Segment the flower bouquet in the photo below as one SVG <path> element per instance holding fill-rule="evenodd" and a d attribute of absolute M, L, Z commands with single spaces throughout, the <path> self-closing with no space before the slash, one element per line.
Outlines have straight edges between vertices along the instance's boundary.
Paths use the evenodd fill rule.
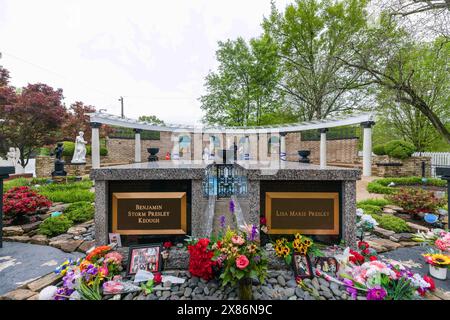
<path fill-rule="evenodd" d="M 365 215 L 363 210 L 359 208 L 356 210 L 357 220 L 357 231 L 359 234 L 360 240 L 362 241 L 364 237 L 365 232 L 370 231 L 374 229 L 374 227 L 378 225 L 378 222 L 370 215 L 366 214 Z"/>
<path fill-rule="evenodd" d="M 220 276 L 223 286 L 230 284 L 234 286 L 239 284 L 239 298 L 245 300 L 252 299 L 252 279 L 258 279 L 262 284 L 267 274 L 267 260 L 260 247 L 257 237 L 257 230 L 256 226 L 250 226 L 246 225 L 241 227 L 242 230 L 237 231 L 233 231 L 228 228 L 222 239 L 219 246 L 216 247 L 214 260 L 223 267 Z"/>
<path fill-rule="evenodd" d="M 102 296 L 102 284 L 106 281 L 111 280 L 121 272 L 123 257 L 120 253 L 112 251 L 110 246 L 100 246 L 90 251 L 85 259 L 79 259 L 75 261 L 71 260 L 67 260 L 54 271 L 63 276 L 63 285 L 57 290 L 54 299 L 59 300 L 73 299 L 90 300 L 101 300 Z"/>
<path fill-rule="evenodd" d="M 323 256 L 323 254 L 320 250 L 314 243 L 312 239 L 301 234 L 297 233 L 292 241 L 289 241 L 285 238 L 281 238 L 276 240 L 275 245 L 275 252 L 278 257 L 283 258 L 288 265 L 291 264 L 294 251 L 302 255 L 307 255 L 305 254 L 312 253 L 315 257 Z"/>
<path fill-rule="evenodd" d="M 358 291 L 365 292 L 367 300 L 408 300 L 412 299 L 416 296 L 423 296 L 428 291 L 434 289 L 434 281 L 429 277 L 423 277 L 416 273 L 412 272 L 399 263 L 386 263 L 382 261 L 373 259 L 363 263 L 361 259 L 357 259 L 356 264 L 351 257 L 353 256 L 348 247 L 339 258 L 341 265 L 339 276 L 343 285 L 346 286 L 347 292 L 355 299 Z M 347 260 L 342 258 L 347 256 Z"/>

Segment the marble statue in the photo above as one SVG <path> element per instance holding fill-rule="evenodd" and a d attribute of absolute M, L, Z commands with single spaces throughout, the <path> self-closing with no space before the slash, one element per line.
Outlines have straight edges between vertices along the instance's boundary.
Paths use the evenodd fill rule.
<path fill-rule="evenodd" d="M 210 159 L 210 155 L 209 150 L 207 147 L 205 147 L 203 153 L 203 160 L 205 160 L 205 161 Z"/>
<path fill-rule="evenodd" d="M 20 163 L 20 151 L 18 148 L 10 147 L 9 150 L 10 151 L 6 154 L 7 158 L 7 162 L 8 161 L 10 166 L 14 166 L 15 168 L 15 173 L 17 174 L 21 174 L 25 172 L 25 170 Z"/>
<path fill-rule="evenodd" d="M 75 148 L 73 157 L 71 163 L 86 163 L 86 147 L 87 141 L 84 140 L 84 132 L 80 131 L 78 136 L 76 137 L 75 144 Z"/>
<path fill-rule="evenodd" d="M 11 166 L 15 166 L 18 162 L 20 155 L 20 151 L 17 149 L 13 147 L 10 147 L 9 150 L 6 155 L 7 159 Z"/>

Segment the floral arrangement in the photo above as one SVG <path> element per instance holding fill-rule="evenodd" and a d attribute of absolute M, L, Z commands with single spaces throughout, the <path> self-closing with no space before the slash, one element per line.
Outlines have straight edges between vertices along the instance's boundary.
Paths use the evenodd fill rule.
<path fill-rule="evenodd" d="M 350 253 L 349 257 L 349 261 L 356 265 L 360 265 L 368 261 L 373 261 L 377 260 L 377 251 L 370 247 L 368 243 L 364 241 L 359 241 L 358 243 L 358 247 L 359 251 L 354 250 L 350 249 L 349 252 Z"/>
<path fill-rule="evenodd" d="M 79 259 L 75 261 L 70 259 L 61 264 L 55 271 L 58 274 L 62 275 L 63 285 L 57 289 L 55 296 L 56 300 L 78 299 L 87 300 L 101 300 L 102 296 L 102 284 L 104 285 L 103 290 L 109 291 L 113 291 L 121 284 L 117 282 L 119 273 L 122 271 L 122 266 L 123 256 L 119 253 L 111 250 L 110 246 L 102 246 L 94 248 L 85 259 Z"/>
<path fill-rule="evenodd" d="M 378 225 L 378 223 L 372 216 L 368 214 L 364 214 L 364 213 L 363 209 L 358 208 L 356 211 L 357 219 L 357 228 L 359 232 L 361 235 L 360 239 L 362 240 L 365 232 L 370 231 L 374 229 L 374 227 Z"/>
<path fill-rule="evenodd" d="M 424 256 L 426 263 L 427 263 L 438 268 L 450 268 L 450 257 L 446 255 L 439 253 L 427 253 L 422 255 Z"/>
<path fill-rule="evenodd" d="M 287 264 L 291 263 L 294 252 L 304 255 L 311 252 L 314 256 L 324 256 L 321 252 L 315 245 L 311 238 L 305 236 L 298 233 L 296 233 L 293 241 L 289 241 L 284 237 L 276 240 L 274 248 L 275 248 L 275 252 L 277 256 L 284 259 Z"/>
<path fill-rule="evenodd" d="M 191 242 L 188 246 L 188 251 L 190 255 L 189 262 L 189 271 L 191 275 L 199 277 L 206 280 L 211 280 L 214 276 L 214 272 L 213 267 L 217 265 L 217 262 L 212 259 L 214 257 L 215 253 L 212 247 L 212 242 L 208 238 L 204 238 L 196 241 Z M 220 247 L 220 241 L 215 243 L 215 247 Z"/>
<path fill-rule="evenodd" d="M 439 229 L 433 229 L 432 231 L 426 232 L 419 232 L 412 238 L 414 241 L 427 243 L 433 246 L 442 253 L 450 252 L 450 232 Z"/>
<path fill-rule="evenodd" d="M 51 206 L 52 202 L 45 197 L 39 194 L 26 186 L 21 186 L 12 188 L 6 192 L 3 196 L 3 207 L 4 213 L 6 217 L 11 218 L 8 224 L 15 224 L 26 223 L 30 221 L 27 217 L 34 214 L 38 211 Z"/>
<path fill-rule="evenodd" d="M 235 285 L 241 280 L 254 278 L 258 278 L 261 283 L 263 283 L 267 274 L 267 260 L 262 251 L 259 244 L 258 231 L 256 226 L 243 225 L 239 231 L 233 231 L 228 228 L 219 244 L 221 245 L 215 245 L 215 255 L 214 260 L 222 267 L 222 271 L 220 277 L 223 286 L 230 284 Z"/>
<path fill-rule="evenodd" d="M 435 286 L 433 280 L 427 276 L 423 277 L 416 273 L 414 273 L 399 263 L 386 263 L 377 259 L 370 260 L 362 263 L 362 259 L 356 259 L 356 264 L 352 258 L 353 255 L 348 247 L 341 256 L 337 257 L 341 264 L 339 275 L 340 280 L 336 279 L 331 279 L 345 286 L 348 293 L 354 298 L 356 298 L 357 292 L 361 291 L 365 292 L 367 300 L 408 300 L 414 298 L 415 294 L 423 296 L 428 291 L 434 290 Z M 364 247 L 363 243 L 360 247 Z"/>

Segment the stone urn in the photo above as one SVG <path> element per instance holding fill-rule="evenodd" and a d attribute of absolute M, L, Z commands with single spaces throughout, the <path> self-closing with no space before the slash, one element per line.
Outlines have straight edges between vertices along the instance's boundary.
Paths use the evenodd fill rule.
<path fill-rule="evenodd" d="M 147 150 L 150 155 L 148 156 L 148 160 L 149 162 L 158 161 L 158 156 L 156 155 L 159 151 L 159 148 L 147 148 Z"/>
<path fill-rule="evenodd" d="M 308 157 L 310 154 L 311 153 L 310 150 L 300 150 L 299 149 L 298 154 L 300 157 L 299 162 L 302 163 L 310 163 L 310 159 L 308 159 Z"/>

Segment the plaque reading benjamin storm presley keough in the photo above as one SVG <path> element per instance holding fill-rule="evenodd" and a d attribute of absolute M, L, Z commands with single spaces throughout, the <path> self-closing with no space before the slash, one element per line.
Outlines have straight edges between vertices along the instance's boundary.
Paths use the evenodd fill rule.
<path fill-rule="evenodd" d="M 132 193 L 113 193 L 112 198 L 113 203 L 112 208 L 112 227 L 114 233 L 133 235 L 186 234 L 186 192 L 134 192 Z"/>
<path fill-rule="evenodd" d="M 266 219 L 269 233 L 274 234 L 294 234 L 296 233 L 318 235 L 339 235 L 339 194 L 331 192 L 266 192 L 266 197 L 265 201 L 266 209 Z"/>

